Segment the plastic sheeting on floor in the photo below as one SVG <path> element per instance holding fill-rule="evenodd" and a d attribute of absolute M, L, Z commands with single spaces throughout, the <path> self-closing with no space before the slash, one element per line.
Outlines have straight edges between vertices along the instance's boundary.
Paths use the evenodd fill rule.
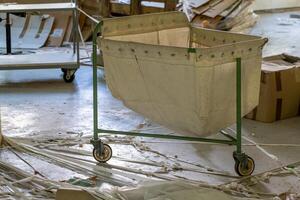
<path fill-rule="evenodd" d="M 149 200 L 206 200 L 232 200 L 233 198 L 221 191 L 215 189 L 203 188 L 177 182 L 150 182 L 133 189 L 131 188 L 121 188 L 115 191 L 115 195 L 120 197 L 124 200 L 142 200 L 140 199 Z"/>

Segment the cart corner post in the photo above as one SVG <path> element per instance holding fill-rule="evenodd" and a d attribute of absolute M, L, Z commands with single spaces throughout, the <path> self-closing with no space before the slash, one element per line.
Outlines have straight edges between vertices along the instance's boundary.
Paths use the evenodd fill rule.
<path fill-rule="evenodd" d="M 97 38 L 101 30 L 102 25 L 104 21 L 100 21 L 96 26 L 93 33 L 93 50 L 92 54 L 93 74 L 93 126 L 94 131 L 93 133 L 93 137 L 91 140 L 91 142 L 94 147 L 93 152 L 93 156 L 98 162 L 103 163 L 107 162 L 112 156 L 112 150 L 110 146 L 102 142 L 98 135 L 100 130 L 98 128 L 98 92 L 97 71 Z"/>
<path fill-rule="evenodd" d="M 242 89 L 242 61 L 241 57 L 237 57 L 239 58 L 236 58 L 236 150 L 233 154 L 233 155 L 235 162 L 235 170 L 238 175 L 243 176 L 250 176 L 253 172 L 255 168 L 255 163 L 253 158 L 242 152 L 242 144 L 241 146 L 242 140 Z"/>
<path fill-rule="evenodd" d="M 242 132 L 242 93 L 241 95 L 242 91 L 242 79 L 242 73 L 241 58 L 239 57 L 240 58 L 236 58 L 236 121 L 237 141 L 237 145 L 236 143 L 237 148 L 236 150 L 237 154 L 241 154 L 242 152 L 241 146 Z"/>
<path fill-rule="evenodd" d="M 94 133 L 93 138 L 96 142 L 98 139 L 98 93 L 97 74 L 97 38 L 102 26 L 103 22 L 101 20 L 96 26 L 93 33 L 93 50 L 92 54 L 93 70 L 93 129 Z"/>

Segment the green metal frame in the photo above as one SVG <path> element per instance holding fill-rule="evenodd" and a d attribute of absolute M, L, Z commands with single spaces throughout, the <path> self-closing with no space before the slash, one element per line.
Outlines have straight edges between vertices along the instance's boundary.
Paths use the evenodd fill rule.
<path fill-rule="evenodd" d="M 220 132 L 228 139 L 214 139 L 198 137 L 178 136 L 174 135 L 160 134 L 155 134 L 132 132 L 122 131 L 106 130 L 98 128 L 98 92 L 97 69 L 97 38 L 100 33 L 101 25 L 102 27 L 103 22 L 97 23 L 97 25 L 93 33 L 93 52 L 92 56 L 93 66 L 93 108 L 94 130 L 93 138 L 92 142 L 99 141 L 99 134 L 106 134 L 125 135 L 145 137 L 180 140 L 191 141 L 197 141 L 211 143 L 221 144 L 236 145 L 236 150 L 234 153 L 235 157 L 240 160 L 244 157 L 241 146 L 242 123 L 241 106 L 241 58 L 236 58 L 236 95 L 236 130 L 236 138 L 229 135 L 224 131 Z M 195 50 L 191 52 L 195 52 Z"/>

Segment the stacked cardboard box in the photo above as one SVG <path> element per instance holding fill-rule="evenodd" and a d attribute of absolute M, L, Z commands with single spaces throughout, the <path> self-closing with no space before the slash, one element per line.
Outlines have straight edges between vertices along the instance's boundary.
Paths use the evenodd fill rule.
<path fill-rule="evenodd" d="M 176 6 L 178 2 L 178 0 L 111 0 L 110 3 L 111 14 L 125 15 L 129 15 L 142 14 L 159 12 L 168 11 L 172 11 L 176 10 Z"/>
<path fill-rule="evenodd" d="M 299 115 L 300 111 L 300 58 L 283 54 L 281 55 L 273 56 L 265 58 L 264 59 L 262 67 L 261 84 L 259 105 L 251 113 L 246 116 L 246 118 L 253 119 L 258 121 L 267 122 L 273 122 L 277 120 L 285 119 Z"/>

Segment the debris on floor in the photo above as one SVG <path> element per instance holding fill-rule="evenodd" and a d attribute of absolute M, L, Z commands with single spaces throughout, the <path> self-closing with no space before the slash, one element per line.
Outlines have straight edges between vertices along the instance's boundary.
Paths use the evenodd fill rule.
<path fill-rule="evenodd" d="M 235 32 L 247 33 L 249 28 L 253 27 L 258 20 L 258 16 L 254 13 L 252 8 L 253 0 L 229 0 L 225 1 L 217 0 L 204 0 L 200 1 L 186 0 L 182 0 L 179 4 L 179 10 L 184 12 L 188 17 L 190 22 L 197 26 L 207 28 L 230 31 Z"/>
<path fill-rule="evenodd" d="M 117 188 L 114 192 L 114 196 L 118 197 L 125 200 L 138 200 L 142 199 L 153 200 L 166 200 L 164 199 L 179 200 L 185 199 L 192 200 L 212 200 L 210 199 L 219 200 L 233 200 L 234 198 L 227 194 L 221 191 L 211 188 L 204 188 L 193 185 L 186 184 L 183 182 L 162 182 L 155 181 L 147 183 L 147 182 L 140 185 L 136 188 Z"/>
<path fill-rule="evenodd" d="M 79 135 L 58 138 L 11 138 L 5 137 L 5 148 L 1 150 L 2 155 L 4 151 L 13 152 L 8 160 L 2 160 L 0 163 L 0 172 L 3 177 L 1 181 L 2 185 L 0 188 L 2 197 L 13 197 L 27 199 L 36 199 L 40 198 L 49 199 L 53 199 L 58 191 L 62 195 L 74 190 L 78 192 L 83 196 L 90 195 L 98 199 L 118 199 L 122 200 L 126 199 L 130 200 L 143 198 L 149 200 L 164 199 L 168 198 L 174 200 L 181 199 L 181 195 L 190 194 L 189 200 L 195 199 L 210 199 L 214 193 L 214 198 L 227 199 L 249 199 L 253 198 L 266 199 L 270 199 L 279 198 L 282 194 L 270 193 L 254 188 L 259 184 L 268 184 L 273 177 L 290 176 L 299 179 L 299 170 L 300 162 L 293 163 L 285 167 L 276 169 L 257 175 L 240 179 L 234 179 L 226 183 L 218 185 L 206 183 L 202 181 L 194 181 L 172 174 L 171 172 L 191 170 L 216 176 L 226 176 L 224 172 L 215 173 L 213 169 L 205 170 L 194 169 L 185 167 L 186 163 L 175 158 L 171 158 L 181 164 L 164 172 L 155 172 L 154 168 L 158 168 L 166 164 L 145 158 L 141 160 L 136 158 L 132 160 L 115 156 L 114 159 L 119 160 L 113 164 L 107 164 L 101 167 L 94 164 L 94 162 L 89 151 L 85 150 L 89 145 L 88 136 L 80 137 Z M 140 148 L 137 142 L 129 138 L 108 136 L 110 143 L 133 145 L 136 148 Z M 63 168 L 67 171 L 64 172 L 65 176 L 62 181 L 62 175 L 59 179 L 53 178 L 49 172 L 50 164 L 57 172 L 57 167 Z M 299 195 L 295 189 L 290 188 L 285 192 L 294 197 Z M 49 163 L 47 168 L 38 166 L 41 161 Z M 16 167 L 10 159 L 22 161 Z M 144 152 L 149 151 L 153 153 L 149 148 L 142 148 Z M 170 162 L 170 158 L 164 156 L 165 161 Z M 69 169 L 76 174 L 71 174 L 67 172 Z M 34 163 L 30 156 L 34 157 Z M 132 167 L 127 167 L 129 163 Z M 147 165 L 153 169 L 147 168 Z"/>

